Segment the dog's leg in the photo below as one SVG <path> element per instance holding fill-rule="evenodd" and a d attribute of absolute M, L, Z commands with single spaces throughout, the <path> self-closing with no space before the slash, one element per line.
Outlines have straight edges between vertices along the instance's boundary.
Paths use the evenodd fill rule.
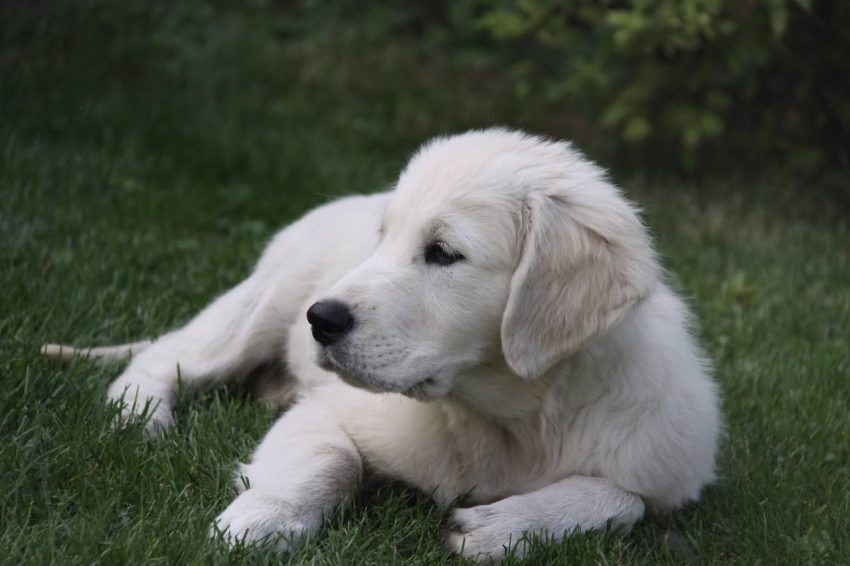
<path fill-rule="evenodd" d="M 279 419 L 256 450 L 250 463 L 242 466 L 236 486 L 244 491 L 216 518 L 212 536 L 221 531 L 229 543 L 259 541 L 267 537 L 273 538 L 282 552 L 296 541 L 318 530 L 323 520 L 352 495 L 362 474 L 362 460 L 357 448 L 340 423 L 340 414 L 327 404 L 309 397 L 298 403 Z"/>
<path fill-rule="evenodd" d="M 109 386 L 108 397 L 122 404 L 122 417 L 127 418 L 145 413 L 147 417 L 146 430 L 155 435 L 172 423 L 172 406 L 179 380 L 189 389 L 212 387 L 230 379 L 241 379 L 261 364 L 282 355 L 282 342 L 285 338 L 286 318 L 281 312 L 273 285 L 254 275 L 217 299 L 184 327 L 161 337 L 135 356 L 124 372 Z"/>
<path fill-rule="evenodd" d="M 523 533 L 537 534 L 552 540 L 559 540 L 575 531 L 601 530 L 610 525 L 614 530 L 628 531 L 644 514 L 644 502 L 638 495 L 625 491 L 606 478 L 572 476 L 533 492 L 506 498 L 491 504 L 456 509 L 451 518 L 447 543 L 451 551 L 471 559 L 499 561 L 510 548 L 520 557 L 528 550 Z"/>

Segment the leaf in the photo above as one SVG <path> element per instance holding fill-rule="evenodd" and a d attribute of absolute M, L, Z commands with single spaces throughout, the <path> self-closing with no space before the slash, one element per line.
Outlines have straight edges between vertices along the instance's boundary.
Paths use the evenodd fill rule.
<path fill-rule="evenodd" d="M 623 131 L 623 137 L 626 141 L 633 142 L 639 142 L 647 138 L 651 134 L 652 130 L 650 122 L 643 116 L 634 116 L 627 121 Z"/>
<path fill-rule="evenodd" d="M 783 36 L 787 30 L 789 17 L 788 8 L 785 0 L 770 0 L 767 7 L 770 27 L 774 36 L 778 38 Z"/>

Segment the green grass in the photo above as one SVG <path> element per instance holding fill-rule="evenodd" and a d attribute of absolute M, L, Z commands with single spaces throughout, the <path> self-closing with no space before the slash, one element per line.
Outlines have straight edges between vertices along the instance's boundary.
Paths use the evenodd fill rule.
<path fill-rule="evenodd" d="M 389 184 L 415 145 L 434 133 L 496 123 L 526 126 L 541 123 L 533 116 L 512 114 L 512 103 L 480 99 L 450 58 L 435 56 L 410 70 L 418 55 L 407 39 L 386 50 L 358 28 L 338 34 L 310 26 L 310 17 L 264 6 L 199 9 L 194 2 L 172 9 L 146 3 L 109 4 L 87 1 L 0 10 L 0 494 L 0 561 L 8 563 L 279 562 L 270 549 L 242 548 L 232 551 L 206 540 L 208 525 L 234 495 L 231 478 L 236 462 L 248 456 L 275 416 L 239 396 L 217 392 L 181 399 L 176 429 L 157 444 L 144 439 L 140 429 L 111 430 L 112 412 L 103 401 L 106 386 L 121 370 L 78 360 L 63 368 L 50 365 L 37 354 L 41 342 L 108 343 L 155 335 L 185 321 L 211 298 L 243 278 L 274 230 L 335 195 L 378 190 Z M 650 517 L 624 539 L 597 533 L 534 549 L 529 562 L 675 563 L 695 557 L 707 563 L 837 563 L 849 556 L 850 502 L 850 232 L 845 215 L 813 188 L 749 173 L 737 180 L 684 183 L 641 181 L 634 172 L 619 179 L 644 207 L 675 285 L 691 299 L 723 393 L 726 428 L 717 484 L 706 490 L 702 501 L 669 517 Z M 397 485 L 364 486 L 353 509 L 335 516 L 321 533 L 290 556 L 293 562 L 373 563 L 450 561 L 440 543 L 446 516 L 423 496 Z"/>

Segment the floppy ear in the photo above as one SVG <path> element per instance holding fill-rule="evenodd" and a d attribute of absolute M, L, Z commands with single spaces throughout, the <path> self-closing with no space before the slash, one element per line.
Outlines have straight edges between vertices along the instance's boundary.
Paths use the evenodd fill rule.
<path fill-rule="evenodd" d="M 632 209 L 611 186 L 605 186 L 601 200 L 594 206 L 589 206 L 593 199 L 571 204 L 562 196 L 537 193 L 529 194 L 523 202 L 522 255 L 511 281 L 509 296 L 501 327 L 502 349 L 507 362 L 513 371 L 524 378 L 538 377 L 558 361 L 575 352 L 587 339 L 612 327 L 643 297 L 648 294 L 655 282 L 657 265 L 646 232 Z"/>

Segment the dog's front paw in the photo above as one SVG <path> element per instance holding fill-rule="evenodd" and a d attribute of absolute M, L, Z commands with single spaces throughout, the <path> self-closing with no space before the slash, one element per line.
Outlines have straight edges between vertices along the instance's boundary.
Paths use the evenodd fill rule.
<path fill-rule="evenodd" d="M 215 537 L 221 535 L 228 544 L 233 546 L 239 543 L 248 544 L 270 540 L 280 552 L 285 552 L 291 545 L 317 529 L 318 525 L 307 509 L 302 509 L 284 500 L 255 489 L 248 489 L 236 498 L 216 519 L 209 535 Z"/>
<path fill-rule="evenodd" d="M 459 508 L 454 511 L 449 521 L 446 543 L 448 550 L 454 554 L 479 562 L 498 563 L 510 553 L 520 558 L 527 551 L 524 531 L 534 528 L 524 521 L 519 514 L 507 513 L 496 505 L 482 505 L 470 508 Z"/>
<path fill-rule="evenodd" d="M 120 409 L 117 426 L 130 422 L 143 421 L 146 433 L 151 437 L 155 438 L 159 436 L 173 424 L 172 405 L 172 400 L 174 396 L 172 389 L 168 384 L 140 376 L 129 375 L 125 374 L 118 378 L 110 385 L 107 395 L 109 401 L 115 403 Z"/>

